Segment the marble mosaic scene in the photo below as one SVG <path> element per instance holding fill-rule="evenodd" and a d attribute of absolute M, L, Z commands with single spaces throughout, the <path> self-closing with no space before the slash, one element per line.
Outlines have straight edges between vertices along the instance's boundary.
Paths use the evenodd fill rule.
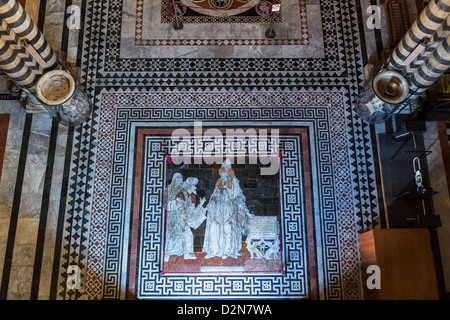
<path fill-rule="evenodd" d="M 361 300 L 365 298 L 359 236 L 368 231 L 386 227 L 386 200 L 378 135 L 399 133 L 401 129 L 395 116 L 379 126 L 366 122 L 354 111 L 354 101 L 367 83 L 368 64 L 379 62 L 391 48 L 384 10 L 381 16 L 382 29 L 368 28 L 369 5 L 382 5 L 372 0 L 138 0 L 19 0 L 57 56 L 79 83 L 93 107 L 89 117 L 77 126 L 65 126 L 14 86 L 6 73 L 0 72 L 0 300 L 255 300 Z M 433 196 L 435 214 L 440 214 L 442 225 L 436 232 L 440 247 L 441 293 L 450 287 L 448 217 L 450 181 L 446 155 L 450 155 L 449 122 L 429 122 L 420 137 L 431 154 L 424 157 L 431 177 L 427 180 L 439 193 Z M 420 14 L 413 1 L 408 1 L 411 22 Z M 281 4 L 281 11 L 271 12 L 272 4 Z M 273 38 L 266 36 L 271 27 L 275 33 Z M 177 18 L 183 27 L 176 31 Z"/>

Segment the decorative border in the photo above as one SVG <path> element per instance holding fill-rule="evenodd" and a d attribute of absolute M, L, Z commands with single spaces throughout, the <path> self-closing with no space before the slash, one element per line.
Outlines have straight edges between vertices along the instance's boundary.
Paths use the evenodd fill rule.
<path fill-rule="evenodd" d="M 306 254 L 307 245 L 305 236 L 306 224 L 306 217 L 305 200 L 301 198 L 305 188 L 305 181 L 301 180 L 301 186 L 298 172 L 303 165 L 299 157 L 303 153 L 297 151 L 296 146 L 304 148 L 302 140 L 299 136 L 293 137 L 281 136 L 280 140 L 288 147 L 284 149 L 284 157 L 282 166 L 283 174 L 281 227 L 284 234 L 282 244 L 285 267 L 283 273 L 278 272 L 234 274 L 217 274 L 213 275 L 201 274 L 179 274 L 162 273 L 162 244 L 164 237 L 164 204 L 162 200 L 165 187 L 166 177 L 160 173 L 165 170 L 167 163 L 164 150 L 170 150 L 173 145 L 169 136 L 146 135 L 144 146 L 138 142 L 137 148 L 141 147 L 145 154 L 144 158 L 142 191 L 146 190 L 140 199 L 140 194 L 135 194 L 134 198 L 139 197 L 138 201 L 142 201 L 143 206 L 140 211 L 135 207 L 134 214 L 141 218 L 132 225 L 140 228 L 140 233 L 137 263 L 138 267 L 137 274 L 130 272 L 130 281 L 137 281 L 136 296 L 140 299 L 158 298 L 171 299 L 194 296 L 206 298 L 222 298 L 230 297 L 250 298 L 256 295 L 260 298 L 307 297 L 309 293 L 308 264 Z M 137 262 L 131 261 L 130 268 Z M 173 280 L 178 283 L 173 286 Z M 162 154 L 161 158 L 155 154 Z M 132 296 L 136 293 L 130 292 Z"/>
<path fill-rule="evenodd" d="M 358 260 L 357 238 L 353 197 L 351 190 L 351 169 L 348 151 L 347 133 L 345 127 L 345 113 L 342 92 L 295 92 L 285 95 L 280 103 L 287 107 L 264 107 L 270 99 L 259 99 L 270 94 L 252 93 L 235 95 L 243 104 L 252 105 L 246 108 L 226 107 L 201 107 L 205 103 L 202 97 L 208 97 L 207 93 L 191 95 L 192 100 L 188 107 L 165 107 L 174 99 L 182 102 L 186 95 L 178 93 L 157 94 L 147 93 L 128 93 L 104 94 L 101 98 L 100 122 L 97 151 L 97 156 L 92 205 L 92 214 L 90 230 L 89 257 L 87 280 L 90 288 L 99 288 L 103 285 L 95 282 L 99 280 L 95 274 L 104 274 L 102 298 L 120 298 L 121 264 L 123 249 L 120 244 L 120 238 L 107 240 L 107 223 L 110 230 L 119 230 L 123 225 L 121 221 L 113 222 L 123 209 L 120 204 L 124 199 L 124 193 L 118 189 L 111 189 L 109 194 L 107 188 L 115 188 L 115 181 L 123 183 L 123 179 L 111 172 L 125 172 L 117 166 L 123 166 L 123 157 L 118 151 L 125 152 L 129 143 L 129 125 L 133 120 L 142 124 L 147 123 L 180 120 L 184 123 L 198 119 L 219 119 L 234 122 L 238 119 L 249 119 L 263 121 L 284 121 L 289 118 L 291 124 L 302 122 L 314 122 L 314 130 L 312 134 L 317 140 L 314 144 L 319 170 L 331 176 L 323 180 L 329 187 L 322 186 L 320 192 L 321 221 L 315 225 L 320 227 L 318 246 L 322 251 L 319 255 L 324 259 L 318 270 L 323 270 L 324 283 L 319 284 L 322 298 L 342 298 L 342 285 L 348 283 L 353 290 L 352 296 L 360 296 L 360 277 L 342 275 L 341 270 L 351 270 L 358 275 Z M 228 101 L 227 94 L 210 93 L 208 101 L 213 101 L 210 95 L 221 96 L 221 102 Z M 149 101 L 160 101 L 157 105 L 147 109 Z M 262 105 L 255 108 L 255 101 L 263 101 Z M 109 253 L 107 261 L 103 260 L 105 251 Z M 330 246 L 338 246 L 334 255 Z M 90 276 L 89 270 L 96 270 L 94 276 Z M 92 296 L 98 296 L 99 292 L 91 292 Z M 109 198 L 108 194 L 113 195 L 110 201 L 104 202 Z M 335 201 L 341 205 L 335 207 Z M 334 239 L 328 238 L 333 234 Z M 106 243 L 106 248 L 101 245 Z"/>
<path fill-rule="evenodd" d="M 300 39 L 177 39 L 173 40 L 169 39 L 144 39 L 143 34 L 144 6 L 144 0 L 136 0 L 136 7 L 135 40 L 135 46 L 164 46 L 185 45 L 194 46 L 217 45 L 304 45 L 309 45 L 309 38 L 306 5 L 306 0 L 299 0 L 299 12 L 301 31 Z M 252 20 L 247 17 L 183 17 L 179 19 L 185 23 L 271 23 L 271 18 L 255 17 Z M 161 16 L 170 15 L 168 8 L 168 0 L 162 0 L 161 9 Z M 282 23 L 280 12 L 275 19 L 275 23 Z M 170 21 L 164 21 L 161 22 L 172 23 L 174 19 L 168 19 Z"/>
<path fill-rule="evenodd" d="M 325 58 L 287 58 L 265 59 L 244 58 L 226 59 L 194 59 L 160 58 L 156 59 L 148 58 L 141 59 L 127 58 L 120 58 L 120 50 L 122 7 L 122 0 L 111 3 L 108 9 L 101 10 L 102 4 L 97 4 L 92 7 L 99 16 L 108 14 L 106 25 L 112 27 L 105 27 L 106 34 L 101 41 L 105 51 L 102 57 L 106 60 L 102 64 L 104 71 L 111 72 L 117 71 L 134 72 L 166 72 L 220 72 L 224 71 L 237 72 L 246 71 L 250 72 L 273 71 L 338 71 L 345 67 L 343 61 L 343 52 L 338 53 L 340 42 L 337 32 L 339 25 L 336 21 L 335 5 L 332 0 L 320 1 L 321 12 L 328 12 L 329 14 L 323 16 L 322 26 Z M 175 40 L 159 39 L 144 43 L 142 37 L 142 17 L 136 17 L 137 21 L 136 32 L 137 45 L 169 46 L 174 45 L 259 45 L 303 45 L 302 40 L 282 39 L 222 40 L 213 43 L 209 40 L 179 39 Z M 148 75 L 147 85 L 158 85 L 152 82 L 152 76 Z M 107 86 L 112 84 L 113 79 L 109 77 Z M 307 31 L 302 37 L 306 39 Z M 159 80 L 162 75 L 158 75 Z M 305 15 L 306 11 L 301 12 Z"/>
<path fill-rule="evenodd" d="M 178 18 L 184 23 L 199 23 L 203 24 L 208 23 L 271 23 L 271 16 L 242 16 L 242 15 L 222 17 L 214 16 L 209 16 L 198 13 L 198 16 L 182 16 Z M 169 3 L 171 3 L 171 0 L 161 0 L 161 23 L 171 23 L 175 22 L 175 18 L 169 10 Z M 282 10 L 281 9 L 278 14 L 275 18 L 275 23 L 282 23 Z M 303 6 L 303 10 L 306 15 L 306 4 L 305 0 L 300 0 L 300 6 Z M 281 0 L 275 0 L 269 3 L 279 4 Z M 138 10 L 142 11 L 143 9 Z M 302 12 L 302 8 L 300 9 Z"/>

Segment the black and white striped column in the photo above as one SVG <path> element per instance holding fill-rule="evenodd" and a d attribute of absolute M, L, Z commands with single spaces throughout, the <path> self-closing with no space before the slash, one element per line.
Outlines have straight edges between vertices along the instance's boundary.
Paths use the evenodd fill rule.
<path fill-rule="evenodd" d="M 53 50 L 43 35 L 21 5 L 17 0 L 0 0 L 0 68 L 22 89 L 26 91 L 32 90 L 38 79 L 45 71 L 55 68 L 59 61 Z"/>
<path fill-rule="evenodd" d="M 441 75 L 447 71 L 450 67 L 450 33 L 445 40 L 438 45 L 431 55 L 426 58 L 426 59 L 417 70 L 415 70 L 409 78 L 410 84 L 410 93 L 412 93 L 416 96 L 420 96 L 424 92 L 435 82 L 439 79 Z"/>
<path fill-rule="evenodd" d="M 422 12 L 397 46 L 389 58 L 388 61 L 391 67 L 398 71 L 403 71 L 408 64 L 407 60 L 410 55 L 422 41 L 426 38 L 430 39 L 447 19 L 450 13 L 450 0 L 432 0 Z"/>
<path fill-rule="evenodd" d="M 423 50 L 410 64 L 406 66 L 404 76 L 408 78 L 414 75 L 421 66 L 424 61 L 431 55 L 442 42 L 446 40 L 446 37 L 450 35 L 450 14 L 444 22 L 433 35 L 433 36 L 426 45 Z"/>

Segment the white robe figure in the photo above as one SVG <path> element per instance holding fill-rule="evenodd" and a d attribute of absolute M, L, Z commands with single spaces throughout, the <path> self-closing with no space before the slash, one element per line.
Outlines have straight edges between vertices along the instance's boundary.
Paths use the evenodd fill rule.
<path fill-rule="evenodd" d="M 240 187 L 238 179 L 234 176 L 234 172 L 231 168 L 230 161 L 226 160 L 219 171 L 221 178 L 217 183 L 209 202 L 207 208 L 208 213 L 204 239 L 203 252 L 207 252 L 206 259 L 218 256 L 224 259 L 231 257 L 236 259 L 243 254 L 239 252 L 242 247 L 242 238 L 246 231 L 248 223 L 248 218 L 252 216 L 247 209 L 245 202 L 245 197 Z"/>
<path fill-rule="evenodd" d="M 181 190 L 183 186 L 183 176 L 179 173 L 175 173 L 172 178 L 172 182 L 170 184 L 167 189 L 167 193 L 168 201 L 175 199 L 175 197 Z"/>
<path fill-rule="evenodd" d="M 175 255 L 179 256 L 183 255 L 184 259 L 195 259 L 193 242 L 194 238 L 191 228 L 188 223 L 191 216 L 197 211 L 202 211 L 206 210 L 202 206 L 206 199 L 201 199 L 201 204 L 197 207 L 195 201 L 197 178 L 187 178 L 185 182 L 180 184 L 179 176 L 175 177 L 175 175 L 172 183 L 176 183 L 169 186 L 168 194 L 166 239 L 165 244 L 165 254 L 164 261 L 168 262 L 171 255 Z"/>

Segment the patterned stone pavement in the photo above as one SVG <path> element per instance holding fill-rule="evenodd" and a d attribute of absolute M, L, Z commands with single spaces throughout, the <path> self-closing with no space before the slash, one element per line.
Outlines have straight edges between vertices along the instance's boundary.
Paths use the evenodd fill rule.
<path fill-rule="evenodd" d="M 168 2 L 142 0 L 70 1 L 80 8 L 82 29 L 64 29 L 63 21 L 72 16 L 66 11 L 68 1 L 47 0 L 44 24 L 45 34 L 54 48 L 67 53 L 70 62 L 81 67 L 81 82 L 94 104 L 93 116 L 79 127 L 67 128 L 55 123 L 45 114 L 26 114 L 14 100 L 2 101 L 3 112 L 11 114 L 0 190 L 2 199 L 0 262 L 2 276 L 1 297 L 9 299 L 171 299 L 226 298 L 247 299 L 256 295 L 261 298 L 362 299 L 357 236 L 360 232 L 379 226 L 380 216 L 375 129 L 359 119 L 352 110 L 352 103 L 364 83 L 363 67 L 376 51 L 376 33 L 365 26 L 367 1 L 281 0 L 281 10 L 274 25 L 276 37 L 268 40 L 264 35 L 269 26 L 270 18 L 246 11 L 237 17 L 212 17 L 190 11 L 181 16 L 185 28 L 174 31 Z M 167 157 L 173 144 L 171 133 L 176 129 L 192 130 L 196 121 L 201 121 L 205 129 L 233 128 L 267 130 L 279 130 L 281 147 L 279 179 L 275 179 L 279 190 L 280 260 L 276 272 L 246 271 L 204 273 L 185 268 L 173 273 L 163 270 L 163 251 L 165 235 L 165 208 L 163 194 L 168 182 Z M 258 181 L 244 175 L 239 178 L 246 185 L 247 199 L 259 207 L 251 188 L 258 190 Z"/>

